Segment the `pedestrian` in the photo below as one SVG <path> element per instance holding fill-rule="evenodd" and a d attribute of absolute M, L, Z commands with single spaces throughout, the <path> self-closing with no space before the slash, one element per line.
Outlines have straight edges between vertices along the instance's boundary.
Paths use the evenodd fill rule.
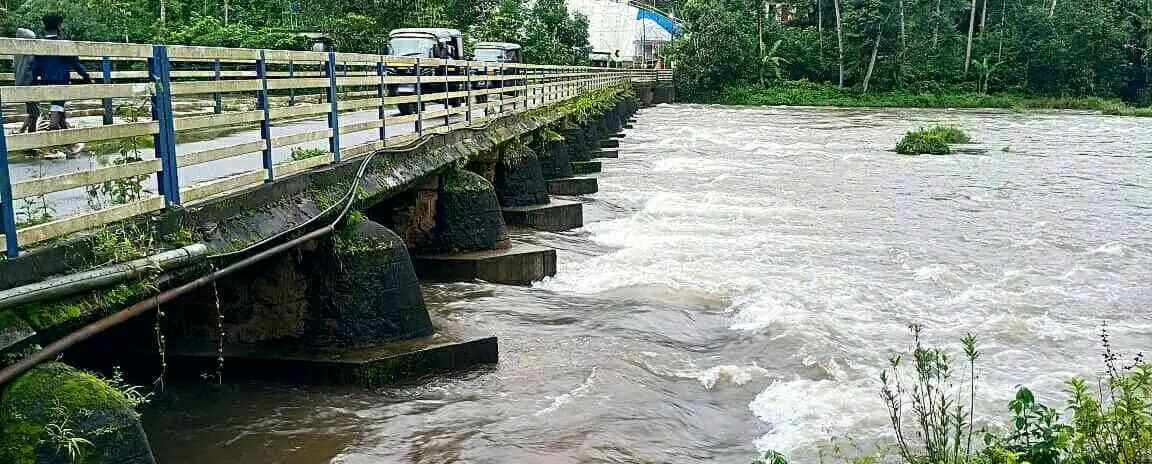
<path fill-rule="evenodd" d="M 85 84 L 89 84 L 93 82 L 86 69 L 76 56 L 67 56 L 49 55 L 47 56 L 37 56 L 35 62 L 35 74 L 39 84 L 48 85 L 71 85 L 71 71 L 78 73 Z M 61 33 L 64 17 L 58 13 L 49 13 L 41 17 L 45 31 L 44 40 L 62 40 Z M 65 101 L 58 100 L 51 102 L 49 121 L 49 130 L 55 130 L 68 128 L 65 110 Z"/>
<path fill-rule="evenodd" d="M 35 57 L 31 55 L 13 55 L 13 64 L 15 81 L 15 85 L 20 86 L 34 85 L 35 81 Z M 28 133 L 36 131 L 40 113 L 39 102 L 25 102 L 26 116 L 25 122 L 19 131 L 21 133 Z M 31 30 L 24 28 L 18 28 L 16 31 L 16 38 L 27 39 L 37 39 L 36 33 Z"/>

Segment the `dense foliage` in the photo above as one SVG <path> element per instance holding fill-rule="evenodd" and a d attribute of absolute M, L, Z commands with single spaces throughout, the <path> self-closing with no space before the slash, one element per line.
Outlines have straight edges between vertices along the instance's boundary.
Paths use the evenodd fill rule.
<path fill-rule="evenodd" d="M 1010 92 L 1018 94 L 1110 97 L 1148 104 L 1152 98 L 1146 90 L 1152 75 L 1152 0 L 788 0 L 792 14 L 786 23 L 776 19 L 777 2 L 736 0 L 678 0 L 676 10 L 688 33 L 669 51 L 678 64 L 679 89 L 682 96 L 709 97 L 729 86 L 768 85 L 779 79 L 802 79 L 853 88 L 858 92 L 901 90 L 915 93 Z"/>
<path fill-rule="evenodd" d="M 62 12 L 66 18 L 65 33 L 72 39 L 80 40 L 258 48 L 307 49 L 312 43 L 298 32 L 320 32 L 335 37 L 338 51 L 377 53 L 383 49 L 388 31 L 402 27 L 447 27 L 460 29 L 466 33 L 470 43 L 481 41 L 505 41 L 523 44 L 525 61 L 547 64 L 572 64 L 584 62 L 590 50 L 587 17 L 570 13 L 565 0 L 538 0 L 530 3 L 517 0 L 336 0 L 326 2 L 310 2 L 286 0 L 51 0 L 8 0 L 1 11 L 4 31 L 8 36 L 16 26 L 41 30 L 39 18 L 48 11 Z"/>
<path fill-rule="evenodd" d="M 955 127 L 938 126 L 930 128 L 921 128 L 917 130 L 908 132 L 894 148 L 897 153 L 909 155 L 929 154 L 940 155 L 951 153 L 951 144 L 961 144 L 968 143 L 972 140 L 968 134 Z"/>
<path fill-rule="evenodd" d="M 1142 464 L 1152 462 L 1152 367 L 1139 355 L 1130 361 L 1124 360 L 1112 350 L 1107 333 L 1101 332 L 1104 369 L 1099 379 L 1090 381 L 1075 376 L 1065 382 L 1065 406 L 1059 409 L 1044 405 L 1030 389 L 1020 386 L 1007 404 L 1008 417 L 1001 423 L 993 421 L 994 430 L 984 426 L 985 421 L 974 415 L 975 397 L 987 394 L 976 390 L 977 366 L 980 356 L 975 337 L 969 335 L 962 340 L 962 366 L 956 366 L 947 350 L 922 344 L 920 326 L 912 326 L 913 350 L 908 356 L 894 355 L 880 377 L 880 397 L 887 407 L 893 434 L 893 448 L 847 455 L 841 450 L 835 453 L 836 461 L 863 464 L 894 462 L 909 464 Z M 779 452 L 767 452 L 754 464 L 787 464 L 787 458 Z"/>

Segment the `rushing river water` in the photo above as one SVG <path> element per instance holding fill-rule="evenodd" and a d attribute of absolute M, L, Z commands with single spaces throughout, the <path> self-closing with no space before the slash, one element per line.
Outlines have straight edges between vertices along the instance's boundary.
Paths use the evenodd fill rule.
<path fill-rule="evenodd" d="M 759 449 L 780 449 L 807 463 L 830 436 L 850 434 L 865 441 L 887 434 L 885 411 L 878 395 L 878 374 L 891 354 L 908 349 L 908 323 L 923 323 L 927 340 L 959 351 L 958 339 L 969 331 L 980 338 L 979 410 L 1001 417 L 1015 384 L 1029 385 L 1055 406 L 1062 379 L 1075 374 L 1092 374 L 1099 369 L 1099 330 L 1105 322 L 1116 347 L 1147 350 L 1152 328 L 1152 189 L 1152 121 L 1076 114 L 746 108 L 670 105 L 645 110 L 623 143 L 621 160 L 605 160 L 599 193 L 586 199 L 586 228 L 563 234 L 525 233 L 520 239 L 560 249 L 560 274 L 531 288 L 460 284 L 425 287 L 430 310 L 438 315 L 500 336 L 501 363 L 496 367 L 381 391 L 248 385 L 175 392 L 162 410 L 145 416 L 160 462 L 335 463 L 419 462 L 548 463 L 600 462 L 748 463 Z M 905 130 L 936 123 L 958 124 L 993 151 L 985 155 L 904 157 L 888 151 Z"/>

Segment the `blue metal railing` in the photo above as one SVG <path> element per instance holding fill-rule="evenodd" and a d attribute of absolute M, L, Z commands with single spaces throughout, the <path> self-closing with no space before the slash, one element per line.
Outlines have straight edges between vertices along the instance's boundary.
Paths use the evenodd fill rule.
<path fill-rule="evenodd" d="M 467 124 L 473 123 L 473 95 L 487 95 L 492 103 L 476 105 L 483 108 L 485 117 L 495 106 L 500 113 L 504 108 L 506 77 L 504 65 L 475 67 L 470 62 L 450 64 L 462 70 L 466 77 L 450 82 L 447 61 L 439 60 L 406 59 L 395 57 L 371 57 L 363 74 L 379 77 L 379 83 L 361 84 L 363 78 L 348 77 L 351 67 L 347 62 L 336 64 L 341 55 L 333 52 L 303 56 L 303 61 L 318 63 L 327 86 L 300 86 L 322 89 L 330 109 L 325 110 L 329 132 L 327 140 L 332 162 L 341 162 L 340 94 L 337 89 L 341 79 L 352 79 L 350 86 L 369 87 L 380 101 L 378 111 L 381 122 L 378 129 L 379 139 L 387 143 L 389 132 L 384 104 L 390 84 L 386 83 L 386 76 L 391 74 L 390 60 L 404 61 L 410 68 L 414 79 L 416 114 L 422 115 L 423 104 L 443 101 L 445 106 L 444 123 L 451 123 L 450 115 L 464 112 Z M 125 49 L 123 56 L 129 59 L 147 59 L 147 80 L 150 84 L 151 116 L 156 125 L 152 133 L 155 158 L 159 160 L 159 168 L 155 173 L 157 189 L 165 207 L 178 207 L 182 204 L 180 178 L 176 144 L 176 119 L 173 106 L 173 69 L 169 45 L 150 45 L 150 52 L 133 43 L 134 51 Z M 269 89 L 288 89 L 288 106 L 298 103 L 296 86 L 280 84 L 270 88 L 270 62 L 286 66 L 289 82 L 301 75 L 299 62 L 284 58 L 283 52 L 259 50 L 255 62 L 255 77 L 259 82 L 255 92 L 257 110 L 263 113 L 259 116 L 260 136 L 264 143 L 260 151 L 265 183 L 277 179 L 273 156 L 274 140 L 272 133 L 273 113 Z M 43 146 L 53 139 L 42 136 L 19 136 L 21 141 L 9 143 L 8 136 L 0 129 L 0 233 L 4 234 L 5 256 L 17 257 L 21 240 L 17 226 L 17 213 L 13 196 L 14 187 L 8 159 L 10 145 L 22 150 L 32 146 Z M 233 63 L 238 56 L 252 56 L 253 51 L 244 51 L 248 55 L 238 54 L 239 50 L 221 49 L 223 53 L 231 51 L 231 55 L 201 56 L 189 51 L 189 47 L 178 47 L 181 59 L 210 63 L 210 72 L 194 71 L 195 75 L 208 78 L 215 86 L 196 86 L 197 92 L 187 88 L 175 93 L 211 93 L 212 114 L 225 115 L 221 93 L 251 91 L 253 87 L 228 85 L 232 81 L 223 79 L 222 61 Z M 113 99 L 125 96 L 123 84 L 113 84 L 113 56 L 99 57 L 103 74 L 100 84 L 90 87 L 92 98 L 101 100 L 103 125 L 114 126 Z M 514 98 L 511 103 L 518 109 L 528 108 L 537 103 L 572 96 L 580 92 L 570 84 L 577 82 L 576 78 L 560 79 L 552 93 L 541 87 L 534 96 L 525 96 L 522 105 Z M 445 96 L 426 97 L 422 91 L 439 82 L 434 71 L 432 77 L 424 76 L 424 71 L 444 66 Z M 554 67 L 542 67 L 538 72 L 556 78 L 563 78 L 567 72 L 584 73 L 590 68 L 558 70 Z M 23 182 L 16 185 L 18 195 L 25 198 L 37 191 L 44 192 L 60 191 L 39 187 L 31 188 Z M 484 77 L 471 75 L 473 69 L 483 69 L 483 76 L 498 76 L 480 91 L 472 88 L 474 83 L 484 81 Z M 38 98 L 44 94 L 26 91 L 11 99 L 17 102 Z M 416 136 L 424 134 L 426 128 L 423 116 L 417 116 L 414 121 Z M 465 90 L 466 109 L 451 111 L 451 103 L 460 101 L 461 90 Z M 97 140 L 122 137 L 122 132 L 110 127 Z M 56 231 L 51 234 L 42 233 L 28 240 L 36 241 L 64 233 Z M 71 130 L 62 137 L 77 140 L 80 130 Z M 513 82 L 513 88 L 529 88 L 526 80 Z M 365 59 L 363 55 L 344 55 L 359 63 Z M 620 79 L 628 79 L 629 75 L 608 69 Z M 235 122 L 236 118 L 209 115 L 204 117 L 218 117 Z M 109 48 L 105 53 L 114 54 L 122 50 Z M 268 59 L 274 53 L 280 53 L 275 62 Z M 180 71 L 179 76 L 188 77 L 187 71 Z M 222 60 L 219 56 L 230 56 L 231 60 Z M 297 55 L 288 55 L 289 58 L 302 58 Z M 182 81 L 176 85 L 190 85 Z M 196 127 L 205 127 L 201 121 Z M 133 172 L 140 173 L 138 165 Z M 361 104 L 349 108 L 365 107 Z M 360 123 L 351 126 L 363 127 Z"/>

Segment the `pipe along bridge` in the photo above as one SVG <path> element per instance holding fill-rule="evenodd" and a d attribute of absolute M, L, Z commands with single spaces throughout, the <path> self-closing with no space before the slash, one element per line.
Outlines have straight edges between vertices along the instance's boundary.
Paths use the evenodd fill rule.
<path fill-rule="evenodd" d="M 473 281 L 525 285 L 556 273 L 556 251 L 513 240 L 529 230 L 559 231 L 583 227 L 582 197 L 595 193 L 603 159 L 620 157 L 619 143 L 639 107 L 673 100 L 672 71 L 495 63 L 344 53 L 11 39 L 0 39 L 0 55 L 76 55 L 95 71 L 93 84 L 52 86 L 0 86 L 6 130 L 0 134 L 0 362 L 0 462 L 36 462 L 59 451 L 45 435 L 60 408 L 89 412 L 78 433 L 93 443 L 86 462 L 153 462 L 145 435 L 125 394 L 87 368 L 108 376 L 112 366 L 122 367 L 130 380 L 162 386 L 165 379 L 186 378 L 217 383 L 250 379 L 372 387 L 498 361 L 497 337 L 433 319 L 425 309 L 420 281 Z M 26 104 L 67 101 L 68 128 L 17 133 Z"/>

